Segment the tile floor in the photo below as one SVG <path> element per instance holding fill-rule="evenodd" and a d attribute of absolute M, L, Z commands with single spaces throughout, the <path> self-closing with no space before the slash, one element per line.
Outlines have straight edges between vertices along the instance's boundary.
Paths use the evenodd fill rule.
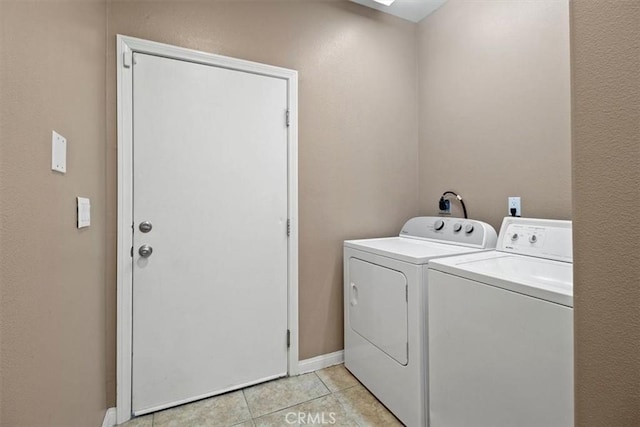
<path fill-rule="evenodd" d="M 136 418 L 120 426 L 123 427 L 216 427 L 231 426 L 246 427 L 327 425 L 332 426 L 403 426 L 400 422 L 341 365 L 336 365 L 322 370 L 294 377 L 283 378 L 152 414 Z"/>

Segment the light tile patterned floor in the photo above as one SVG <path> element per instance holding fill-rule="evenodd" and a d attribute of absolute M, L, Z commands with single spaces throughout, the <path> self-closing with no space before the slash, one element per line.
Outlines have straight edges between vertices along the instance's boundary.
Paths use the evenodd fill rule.
<path fill-rule="evenodd" d="M 120 427 L 215 427 L 236 426 L 240 427 L 303 426 L 317 425 L 332 426 L 403 426 L 400 422 L 341 365 L 337 365 L 315 372 L 272 381 L 196 402 L 137 418 L 125 423 Z"/>

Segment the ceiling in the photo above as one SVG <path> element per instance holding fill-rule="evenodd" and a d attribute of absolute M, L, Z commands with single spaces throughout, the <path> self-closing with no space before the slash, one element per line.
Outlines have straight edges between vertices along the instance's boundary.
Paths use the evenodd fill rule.
<path fill-rule="evenodd" d="M 413 22 L 418 22 L 439 8 L 447 0 L 396 0 L 389 6 L 378 3 L 373 0 L 350 0 L 356 3 L 376 9 L 383 12 L 388 13 Z"/>

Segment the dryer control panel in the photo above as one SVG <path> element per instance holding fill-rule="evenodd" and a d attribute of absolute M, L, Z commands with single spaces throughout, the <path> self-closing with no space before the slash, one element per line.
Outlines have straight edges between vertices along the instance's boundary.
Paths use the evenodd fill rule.
<path fill-rule="evenodd" d="M 506 217 L 503 221 L 498 240 L 497 250 L 512 253 L 567 262 L 572 262 L 572 221 L 560 220 L 551 220 L 513 217 Z"/>
<path fill-rule="evenodd" d="M 460 218 L 426 217 L 415 217 L 406 222 L 399 235 L 403 237 L 447 243 L 472 247 L 483 248 L 494 248 L 496 244 L 497 234 L 494 228 L 490 224 L 475 220 Z"/>

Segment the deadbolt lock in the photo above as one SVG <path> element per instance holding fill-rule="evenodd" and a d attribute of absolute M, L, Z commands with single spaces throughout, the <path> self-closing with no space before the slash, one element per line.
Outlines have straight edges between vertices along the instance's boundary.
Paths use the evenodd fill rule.
<path fill-rule="evenodd" d="M 144 233 L 147 233 L 151 231 L 152 229 L 152 224 L 148 221 L 143 221 L 145 222 L 141 222 L 139 226 L 139 230 Z"/>

